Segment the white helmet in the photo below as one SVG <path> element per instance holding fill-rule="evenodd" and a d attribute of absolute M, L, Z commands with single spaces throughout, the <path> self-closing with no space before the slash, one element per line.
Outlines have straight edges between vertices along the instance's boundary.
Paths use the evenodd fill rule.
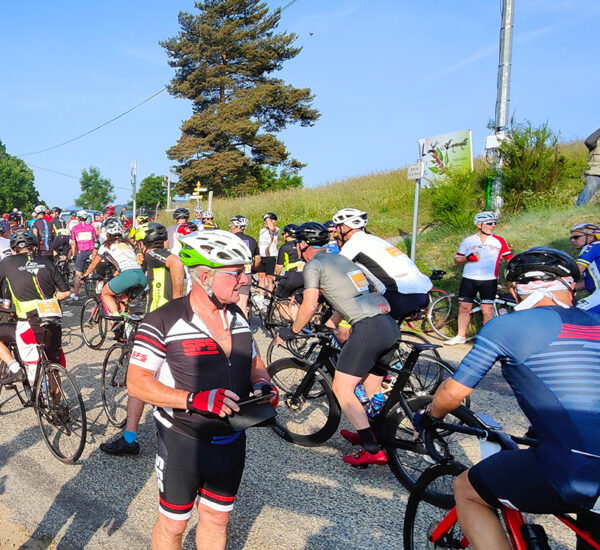
<path fill-rule="evenodd" d="M 122 235 L 123 231 L 123 225 L 118 219 L 114 218 L 108 218 L 104 223 L 104 229 L 107 235 Z"/>
<path fill-rule="evenodd" d="M 482 211 L 484 212 L 480 212 L 474 216 L 474 224 L 476 225 L 480 223 L 483 223 L 487 221 L 497 221 L 498 219 L 498 215 L 491 211 Z"/>
<path fill-rule="evenodd" d="M 215 268 L 226 266 L 248 264 L 252 262 L 252 256 L 249 248 L 240 238 L 228 231 L 216 229 L 212 231 L 194 232 L 179 239 L 181 246 L 179 254 L 182 261 L 187 267 L 205 266 Z"/>
<path fill-rule="evenodd" d="M 241 229 L 245 229 L 249 224 L 249 219 L 241 215 L 236 215 L 231 218 L 230 217 L 230 222 L 233 226 Z"/>
<path fill-rule="evenodd" d="M 34 212 L 35 216 L 36 215 L 41 213 L 44 214 L 46 213 L 46 209 L 44 205 L 39 205 L 35 207 Z"/>
<path fill-rule="evenodd" d="M 87 219 L 88 215 L 87 211 L 83 210 L 79 210 L 76 215 L 78 219 L 85 220 Z"/>
<path fill-rule="evenodd" d="M 203 214 L 203 218 L 213 218 L 214 216 L 212 211 L 210 210 L 206 210 Z"/>
<path fill-rule="evenodd" d="M 203 208 L 200 206 L 196 206 L 194 209 L 195 214 L 202 214 L 203 212 Z"/>
<path fill-rule="evenodd" d="M 368 217 L 367 212 L 352 208 L 345 208 L 340 210 L 333 216 L 332 220 L 335 225 L 345 225 L 353 229 L 359 229 L 363 228 L 367 225 Z"/>

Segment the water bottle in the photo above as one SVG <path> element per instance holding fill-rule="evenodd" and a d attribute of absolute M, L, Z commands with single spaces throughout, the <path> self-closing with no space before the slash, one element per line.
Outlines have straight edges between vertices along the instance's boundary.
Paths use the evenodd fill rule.
<path fill-rule="evenodd" d="M 366 412 L 370 418 L 374 418 L 382 409 L 385 402 L 385 396 L 380 392 L 373 396 L 371 403 L 371 412 Z"/>
<path fill-rule="evenodd" d="M 356 385 L 354 393 L 361 403 L 365 409 L 367 415 L 371 417 L 372 411 L 372 405 L 371 401 L 367 395 L 365 391 L 364 386 L 360 383 Z"/>

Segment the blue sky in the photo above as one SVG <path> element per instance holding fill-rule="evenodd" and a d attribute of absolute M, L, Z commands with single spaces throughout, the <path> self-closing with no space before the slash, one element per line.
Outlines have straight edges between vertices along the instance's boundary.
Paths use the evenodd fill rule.
<path fill-rule="evenodd" d="M 298 0 L 282 13 L 280 29 L 297 33 L 302 51 L 279 75 L 293 85 L 312 88 L 322 118 L 311 128 L 291 127 L 281 135 L 293 156 L 308 165 L 302 172 L 305 184 L 311 186 L 352 176 L 400 167 L 416 160 L 418 138 L 464 129 L 473 130 L 474 153 L 479 155 L 487 132 L 485 123 L 494 116 L 500 19 L 500 0 L 380 0 Z M 11 154 L 22 156 L 32 168 L 41 198 L 52 205 L 68 206 L 78 195 L 81 170 L 93 165 L 117 187 L 118 203 L 130 197 L 130 162 L 137 160 L 139 181 L 149 173 L 166 174 L 171 164 L 164 151 L 178 140 L 180 123 L 191 115 L 190 103 L 163 93 L 117 121 L 69 145 L 40 154 L 28 155 L 79 135 L 107 121 L 162 89 L 174 75 L 158 42 L 178 34 L 177 11 L 195 11 L 192 0 L 101 2 L 23 0 L 3 3 L 1 43 L 3 84 L 0 88 L 0 137 Z M 596 68 L 600 55 L 600 3 L 596 0 L 515 0 L 515 23 L 510 112 L 519 121 L 546 122 L 566 140 L 584 138 L 599 126 L 600 71 Z M 272 8 L 288 3 L 267 1 Z"/>

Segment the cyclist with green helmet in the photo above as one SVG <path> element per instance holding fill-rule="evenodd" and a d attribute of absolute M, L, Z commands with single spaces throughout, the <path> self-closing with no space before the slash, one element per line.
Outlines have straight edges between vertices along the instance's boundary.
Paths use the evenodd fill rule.
<path fill-rule="evenodd" d="M 597 240 L 600 235 L 600 227 L 590 223 L 578 223 L 570 228 L 570 238 L 571 242 L 575 248 L 581 251 L 576 261 L 584 278 L 576 284 L 576 290 L 580 290 L 584 289 L 591 294 L 585 298 L 580 300 L 575 304 L 578 308 L 596 313 L 600 313 L 600 241 Z"/>
<path fill-rule="evenodd" d="M 181 238 L 180 259 L 189 268 L 193 284 L 190 294 L 170 302 L 145 317 L 137 332 L 128 373 L 128 388 L 131 395 L 156 406 L 154 414 L 158 432 L 158 449 L 156 464 L 160 498 L 158 519 L 153 530 L 152 548 L 181 548 L 184 531 L 198 498 L 198 522 L 196 540 L 197 548 L 225 549 L 226 529 L 244 468 L 245 448 L 245 431 L 236 431 L 227 418 L 241 409 L 237 402 L 253 393 L 258 396 L 274 393 L 268 374 L 255 348 L 248 322 L 237 304 L 240 286 L 246 282 L 245 266 L 252 261 L 250 250 L 238 237 L 229 232 L 218 230 L 196 232 Z"/>

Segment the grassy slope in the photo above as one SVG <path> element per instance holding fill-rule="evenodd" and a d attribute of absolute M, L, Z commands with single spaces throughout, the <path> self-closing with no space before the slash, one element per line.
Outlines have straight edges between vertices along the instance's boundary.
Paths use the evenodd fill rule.
<path fill-rule="evenodd" d="M 234 199 L 216 199 L 212 205 L 220 228 L 228 228 L 228 219 L 237 213 L 247 216 L 251 222 L 247 232 L 256 237 L 262 225 L 261 216 L 264 212 L 273 211 L 279 215 L 279 228 L 288 223 L 300 223 L 311 220 L 322 222 L 330 218 L 339 209 L 345 207 L 356 207 L 369 212 L 369 229 L 373 233 L 395 241 L 405 251 L 410 247 L 414 194 L 414 183 L 407 180 L 404 169 L 362 176 L 313 188 L 293 189 Z M 576 251 L 570 246 L 568 228 L 579 221 L 600 222 L 598 208 L 595 203 L 580 209 L 573 207 L 576 194 L 584 183 L 573 182 L 569 189 L 572 194 L 562 207 L 543 208 L 521 213 L 511 217 L 501 217 L 497 233 L 505 238 L 516 252 L 537 245 L 545 245 L 565 250 L 574 255 Z M 420 203 L 419 222 L 420 233 L 417 246 L 417 263 L 425 273 L 429 267 L 447 270 L 448 274 L 440 286 L 450 289 L 457 288 L 461 270 L 455 268 L 451 260 L 460 242 L 469 232 L 457 233 L 442 227 L 435 227 L 431 209 L 431 199 L 427 190 L 423 190 Z M 561 144 L 561 152 L 570 158 L 579 157 L 586 154 L 581 142 Z M 166 213 L 158 219 L 169 226 L 172 222 Z"/>

